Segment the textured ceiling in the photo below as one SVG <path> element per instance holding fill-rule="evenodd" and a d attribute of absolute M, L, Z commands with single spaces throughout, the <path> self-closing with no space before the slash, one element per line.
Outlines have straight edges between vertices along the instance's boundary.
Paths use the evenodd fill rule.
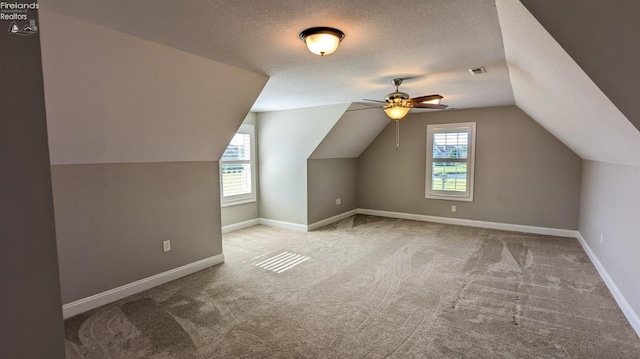
<path fill-rule="evenodd" d="M 393 90 L 391 79 L 395 77 L 411 77 L 400 89 L 414 96 L 439 93 L 445 97 L 444 103 L 454 108 L 464 108 L 509 105 L 514 102 L 494 0 L 457 1 L 437 0 L 347 2 L 340 0 L 317 1 L 291 0 L 256 1 L 252 0 L 185 1 L 163 0 L 54 0 L 40 0 L 42 7 L 210 59 L 270 76 L 269 81 L 253 107 L 253 111 L 280 110 L 359 101 L 364 98 L 380 99 Z M 303 29 L 316 26 L 329 26 L 341 29 L 347 35 L 337 52 L 324 58 L 310 54 L 298 36 Z M 469 75 L 467 68 L 484 66 L 488 73 L 478 76 Z"/>

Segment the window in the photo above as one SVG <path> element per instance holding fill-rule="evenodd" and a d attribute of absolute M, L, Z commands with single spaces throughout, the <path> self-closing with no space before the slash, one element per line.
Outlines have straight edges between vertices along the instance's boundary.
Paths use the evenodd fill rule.
<path fill-rule="evenodd" d="M 254 129 L 254 125 L 242 125 L 231 141 L 220 160 L 221 205 L 226 206 L 256 201 L 255 186 L 255 152 Z"/>
<path fill-rule="evenodd" d="M 476 122 L 467 123 L 459 123 L 435 125 L 427 125 L 427 134 L 426 198 L 465 201 L 473 201 L 473 190 Z"/>

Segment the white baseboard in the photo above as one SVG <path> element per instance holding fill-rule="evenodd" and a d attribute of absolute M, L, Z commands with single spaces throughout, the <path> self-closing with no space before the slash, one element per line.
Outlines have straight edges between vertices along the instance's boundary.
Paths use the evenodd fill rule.
<path fill-rule="evenodd" d="M 222 233 L 227 233 L 238 230 L 254 226 L 260 224 L 260 220 L 256 218 L 257 219 L 253 219 L 245 221 L 222 226 Z"/>
<path fill-rule="evenodd" d="M 432 216 L 426 215 L 404 213 L 367 209 L 358 209 L 358 214 L 370 215 L 394 218 L 449 224 L 503 230 L 546 235 L 565 237 L 576 238 L 578 234 L 577 230 L 572 230 L 552 228 L 513 224 L 454 218 Z"/>
<path fill-rule="evenodd" d="M 259 218 L 259 224 L 267 225 L 275 227 L 279 227 L 287 229 L 306 232 L 307 230 L 307 226 L 302 224 L 295 223 L 276 220 L 263 218 Z"/>
<path fill-rule="evenodd" d="M 604 267 L 590 247 L 582 235 L 578 231 L 578 240 L 608 288 L 618 305 L 638 336 L 640 337 L 640 318 L 637 313 L 635 313 L 614 282 Z"/>
<path fill-rule="evenodd" d="M 311 224 L 307 226 L 308 231 L 311 231 L 322 227 L 339 221 L 344 219 L 355 215 L 358 214 L 358 209 L 354 209 L 343 213 Z"/>
<path fill-rule="evenodd" d="M 65 319 L 98 307 L 118 300 L 168 282 L 204 269 L 224 262 L 224 255 L 220 254 L 215 256 L 210 257 L 167 271 L 140 280 L 85 298 L 63 305 L 63 316 Z"/>
<path fill-rule="evenodd" d="M 225 226 L 222 228 L 224 233 L 260 224 L 300 231 L 311 231 L 354 215 L 359 214 L 430 222 L 448 224 L 512 231 L 573 238 L 577 238 L 579 233 L 575 230 L 562 229 L 524 225 L 492 222 L 455 218 L 443 217 L 378 210 L 358 208 L 308 225 L 263 218 L 255 219 Z"/>
<path fill-rule="evenodd" d="M 299 231 L 305 231 L 303 232 L 311 231 L 316 229 L 341 220 L 343 219 L 357 214 L 359 210 L 355 209 L 308 225 L 263 218 L 259 218 L 245 221 L 223 226 L 222 229 L 222 233 L 227 233 L 238 230 L 254 226 L 259 224 Z"/>

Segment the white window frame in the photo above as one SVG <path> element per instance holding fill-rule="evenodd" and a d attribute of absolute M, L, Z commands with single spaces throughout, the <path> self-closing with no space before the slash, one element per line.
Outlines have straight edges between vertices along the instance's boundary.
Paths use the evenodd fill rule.
<path fill-rule="evenodd" d="M 476 132 L 476 122 L 466 122 L 464 123 L 454 123 L 427 125 L 426 173 L 425 198 L 434 199 L 472 202 L 474 195 L 475 154 Z M 450 133 L 452 132 L 469 132 L 469 140 L 466 159 L 443 159 L 443 162 L 462 162 L 467 164 L 467 180 L 465 192 L 444 191 L 432 190 L 433 151 L 433 135 L 437 133 Z"/>
<path fill-rule="evenodd" d="M 219 162 L 219 171 L 220 197 L 221 207 L 225 207 L 230 206 L 254 202 L 256 201 L 256 154 L 255 131 L 255 126 L 251 124 L 242 124 L 236 133 L 237 134 L 248 134 L 250 138 L 250 160 L 223 160 L 221 155 Z M 222 166 L 225 165 L 229 165 L 232 164 L 250 164 L 251 170 L 251 193 L 229 196 L 224 197 L 222 173 L 223 175 Z"/>

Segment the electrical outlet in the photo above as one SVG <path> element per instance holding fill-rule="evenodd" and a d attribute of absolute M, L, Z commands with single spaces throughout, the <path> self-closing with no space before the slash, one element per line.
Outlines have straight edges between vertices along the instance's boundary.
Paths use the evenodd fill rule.
<path fill-rule="evenodd" d="M 456 205 L 452 205 L 451 208 L 451 212 L 456 212 L 457 208 L 456 209 Z"/>
<path fill-rule="evenodd" d="M 341 198 L 337 198 L 336 201 L 336 205 L 340 205 L 341 203 Z"/>
<path fill-rule="evenodd" d="M 603 233 L 601 233 L 600 236 L 600 244 L 603 244 Z"/>
<path fill-rule="evenodd" d="M 163 252 L 167 252 L 171 250 L 171 247 L 170 240 L 167 240 L 162 242 L 163 246 Z"/>

